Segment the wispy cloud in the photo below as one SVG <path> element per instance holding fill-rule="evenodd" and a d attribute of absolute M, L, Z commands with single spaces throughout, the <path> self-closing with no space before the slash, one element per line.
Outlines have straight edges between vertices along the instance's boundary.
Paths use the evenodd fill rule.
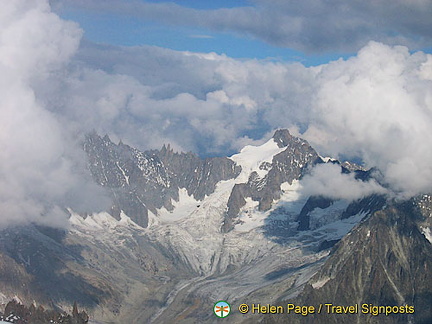
<path fill-rule="evenodd" d="M 430 17 L 432 10 L 432 2 L 427 0 L 408 1 L 402 0 L 384 0 L 380 1 L 366 0 L 347 1 L 343 0 L 320 1 L 316 0 L 293 1 L 267 0 L 254 0 L 254 6 L 203 10 L 184 7 L 170 2 L 152 3 L 140 1 L 100 0 L 61 0 L 65 6 L 78 6 L 85 9 L 137 17 L 146 20 L 151 20 L 166 24 L 198 27 L 220 32 L 231 32 L 256 38 L 271 44 L 309 52 L 328 51 L 356 51 L 372 40 L 393 44 L 409 45 L 411 48 L 429 46 L 432 39 L 432 21 Z"/>
<path fill-rule="evenodd" d="M 192 34 L 194 35 L 189 35 L 190 38 L 201 39 L 213 39 L 214 37 L 210 35 L 206 35 Z"/>

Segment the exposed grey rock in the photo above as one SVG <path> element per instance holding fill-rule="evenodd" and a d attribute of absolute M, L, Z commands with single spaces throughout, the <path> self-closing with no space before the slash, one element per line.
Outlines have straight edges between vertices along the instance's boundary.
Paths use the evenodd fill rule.
<path fill-rule="evenodd" d="M 283 148 L 283 147 L 287 147 L 290 143 L 292 139 L 292 137 L 288 130 L 286 129 L 280 129 L 276 130 L 273 136 L 273 140 L 277 143 L 278 147 Z"/>
<path fill-rule="evenodd" d="M 94 132 L 86 136 L 84 147 L 89 159 L 89 168 L 96 182 L 100 185 L 107 188 L 113 202 L 110 213 L 119 220 L 121 209 L 138 224 L 144 227 L 148 225 L 148 210 L 156 214 L 158 209 L 164 207 L 168 210 L 173 210 L 172 200 L 179 201 L 179 188 L 185 188 L 189 195 L 193 195 L 195 199 L 200 200 L 214 191 L 217 183 L 222 180 L 227 180 L 237 176 L 241 170 L 235 163 L 227 158 L 214 158 L 202 159 L 192 153 L 175 153 L 169 146 L 165 146 L 159 151 L 155 150 L 143 152 L 122 143 L 114 144 L 107 135 L 102 138 Z"/>
<path fill-rule="evenodd" d="M 358 304 L 360 308 L 363 303 L 379 306 L 402 306 L 409 305 L 414 307 L 414 312 L 398 314 L 372 316 L 361 313 L 361 308 L 358 314 L 330 314 L 326 312 L 304 316 L 289 315 L 289 322 L 294 323 L 351 323 L 355 322 L 364 323 L 432 323 L 432 260 L 432 246 L 421 232 L 419 225 L 424 221 L 425 216 L 422 211 L 431 203 L 415 199 L 404 203 L 395 203 L 380 211 L 375 212 L 368 219 L 357 226 L 336 245 L 331 256 L 313 278 L 309 280 L 300 296 L 288 302 L 300 305 L 318 305 L 324 303 L 330 303 L 344 306 Z M 287 320 L 286 316 L 269 316 L 264 319 L 264 323 L 281 323 Z M 286 305 L 286 300 L 280 301 Z"/>
<path fill-rule="evenodd" d="M 386 196 L 374 194 L 367 197 L 351 202 L 347 208 L 342 214 L 342 219 L 345 219 L 354 215 L 361 213 L 368 215 L 373 213 L 376 211 L 383 209 L 386 203 Z"/>
<path fill-rule="evenodd" d="M 322 161 L 316 151 L 311 147 L 307 141 L 293 136 L 286 129 L 282 129 L 275 132 L 273 139 L 280 148 L 286 147 L 286 149 L 274 156 L 271 163 L 265 162 L 259 168 L 263 170 L 268 170 L 268 173 L 261 179 L 256 172 L 251 174 L 247 183 L 234 186 L 228 203 L 228 207 L 222 230 L 227 231 L 232 230 L 234 219 L 238 214 L 240 208 L 244 206 L 246 197 L 250 197 L 255 201 L 259 201 L 259 210 L 264 211 L 269 210 L 272 206 L 274 200 L 280 198 L 281 192 L 281 184 L 287 181 L 290 185 L 295 180 L 300 179 L 307 169 L 311 166 Z"/>
<path fill-rule="evenodd" d="M 299 215 L 297 220 L 299 223 L 298 230 L 301 231 L 309 230 L 310 228 L 310 214 L 315 208 L 319 208 L 324 209 L 330 206 L 333 202 L 333 200 L 331 199 L 320 196 L 311 196 L 313 197 L 309 197 L 307 201 L 303 207 Z"/>
<path fill-rule="evenodd" d="M 233 188 L 227 204 L 228 208 L 226 214 L 223 226 L 222 225 L 222 230 L 227 231 L 232 228 L 232 220 L 237 216 L 239 212 L 241 207 L 245 205 L 246 202 L 245 197 L 249 197 L 252 196 L 251 188 L 247 184 L 243 183 L 241 184 L 235 184 Z"/>
<path fill-rule="evenodd" d="M 224 157 L 218 157 L 202 159 L 192 153 L 175 153 L 169 145 L 164 147 L 159 151 L 152 151 L 163 163 L 167 171 L 169 178 L 173 185 L 179 188 L 186 188 L 189 195 L 194 196 L 195 199 L 200 200 L 214 192 L 216 184 L 220 181 L 234 178 L 240 173 L 241 168 L 228 158 Z"/>
<path fill-rule="evenodd" d="M 359 170 L 362 171 L 366 171 L 366 169 L 360 165 L 356 163 L 349 161 L 343 161 L 345 162 L 341 163 L 341 166 L 352 172 L 355 171 Z"/>
<path fill-rule="evenodd" d="M 351 202 L 347 207 L 341 214 L 340 219 L 345 219 L 350 217 L 361 213 L 367 215 L 374 213 L 376 211 L 383 209 L 386 203 L 386 196 L 374 194 Z M 299 215 L 297 221 L 299 222 L 298 231 L 305 231 L 310 229 L 310 213 L 317 208 L 324 209 L 328 208 L 332 204 L 334 203 L 334 200 L 327 198 L 319 196 L 310 196 L 301 211 Z"/>
<path fill-rule="evenodd" d="M 9 301 L 5 307 L 4 314 L 0 314 L 0 320 L 10 323 L 19 323 L 42 324 L 50 323 L 57 324 L 83 324 L 88 323 L 89 318 L 86 312 L 84 311 L 79 312 L 76 302 L 74 304 L 72 314 L 67 314 L 66 312 L 49 309 L 47 310 L 41 306 L 37 307 L 33 302 L 28 308 L 17 301 L 14 299 Z"/>
<path fill-rule="evenodd" d="M 58 309 L 58 305 L 65 306 L 70 310 L 75 301 L 88 310 L 92 318 L 96 317 L 104 323 L 134 323 L 131 312 L 142 307 L 148 310 L 156 305 L 161 307 L 177 282 L 197 275 L 181 262 L 177 254 L 143 236 L 141 231 L 128 229 L 123 232 L 121 226 L 111 233 L 110 242 L 91 233 L 87 235 L 77 235 L 72 232 L 50 228 L 30 225 L 0 231 L 0 264 L 1 296 L 10 299 L 17 294 L 24 304 L 31 304 L 35 299 L 39 305 L 53 309 Z M 146 323 L 153 312 L 149 311 L 141 315 L 142 322 Z M 99 230 L 98 236 L 103 235 Z"/>
<path fill-rule="evenodd" d="M 77 277 L 73 272 L 63 272 L 62 270 L 68 269 L 68 263 L 73 264 L 75 270 L 86 268 L 86 263 L 80 254 L 82 247 L 75 245 L 65 245 L 62 241 L 66 235 L 66 231 L 45 227 L 25 226 L 27 227 L 17 227 L 6 230 L 0 231 L 0 260 L 3 269 L 17 273 L 16 277 L 2 286 L 2 294 L 13 288 L 15 293 L 25 298 L 29 298 L 28 302 L 33 301 L 29 297 L 36 299 L 41 303 L 48 303 L 52 300 L 63 300 L 71 303 L 78 301 L 84 305 L 93 307 L 103 301 L 114 297 L 109 285 L 101 285 L 103 278 L 95 276 L 91 270 L 81 272 Z M 87 272 L 86 278 L 80 276 Z M 21 287 L 15 287 L 18 282 Z"/>

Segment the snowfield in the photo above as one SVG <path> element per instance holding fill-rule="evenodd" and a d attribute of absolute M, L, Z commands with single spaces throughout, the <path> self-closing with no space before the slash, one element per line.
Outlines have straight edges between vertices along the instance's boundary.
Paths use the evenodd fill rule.
<path fill-rule="evenodd" d="M 263 162 L 271 163 L 273 156 L 285 150 L 286 147 L 279 148 L 277 144 L 272 138 L 261 146 L 254 146 L 248 145 L 243 148 L 240 153 L 232 155 L 230 158 L 232 160 L 242 167 L 242 171 L 240 175 L 236 178 L 238 183 L 245 182 L 248 180 L 250 174 L 254 171 L 262 178 L 266 175 L 268 171 L 258 168 Z"/>

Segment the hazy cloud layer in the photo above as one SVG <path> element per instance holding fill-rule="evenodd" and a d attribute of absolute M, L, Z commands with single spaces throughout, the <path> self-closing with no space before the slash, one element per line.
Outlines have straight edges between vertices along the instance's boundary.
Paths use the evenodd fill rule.
<path fill-rule="evenodd" d="M 355 57 L 308 69 L 300 64 L 286 64 L 255 60 L 236 60 L 223 55 L 180 52 L 154 47 L 121 48 L 80 42 L 81 31 L 77 25 L 63 20 L 51 12 L 47 1 L 7 1 L 0 13 L 0 226 L 12 222 L 35 221 L 59 226 L 65 222 L 59 207 L 68 204 L 75 209 L 92 210 L 104 203 L 103 195 L 86 180 L 85 157 L 78 146 L 83 134 L 94 129 L 142 149 L 159 148 L 168 141 L 183 150 L 192 150 L 203 155 L 227 153 L 269 137 L 274 128 L 287 127 L 302 134 L 324 155 L 361 157 L 368 167 L 378 166 L 392 190 L 404 196 L 432 190 L 432 152 L 429 148 L 432 138 L 432 57 L 421 52 L 411 54 L 406 47 L 393 47 L 373 42 L 362 48 Z M 317 170 L 310 182 L 325 185 L 347 183 L 350 192 L 331 191 L 333 196 L 353 197 L 381 190 L 373 183 L 359 184 L 349 176 L 324 177 L 336 170 Z"/>
<path fill-rule="evenodd" d="M 318 0 L 289 1 L 283 0 L 260 0 L 250 1 L 253 6 L 210 10 L 199 10 L 185 7 L 169 2 L 122 1 L 118 0 L 62 0 L 58 2 L 65 6 L 79 7 L 100 12 L 107 12 L 156 21 L 166 24 L 199 27 L 221 32 L 230 32 L 253 37 L 274 45 L 292 48 L 309 52 L 342 50 L 354 52 L 371 40 L 379 41 L 391 44 L 400 44 L 418 47 L 429 46 L 432 36 L 432 2 L 428 0 L 416 0 L 412 1 L 400 0 L 332 0 L 328 1 Z"/>
<path fill-rule="evenodd" d="M 116 48 L 88 45 L 82 47 L 76 58 L 75 67 L 66 79 L 53 79 L 44 98 L 58 97 L 56 105 L 62 107 L 60 119 L 66 115 L 67 120 L 87 129 L 94 128 L 101 133 L 109 133 L 141 148 L 160 148 L 163 143 L 170 142 L 178 149 L 194 151 L 204 155 L 233 153 L 242 147 L 249 138 L 260 139 L 263 135 L 277 127 L 282 127 L 292 123 L 293 118 L 306 121 L 306 115 L 301 111 L 312 94 L 312 88 L 304 85 L 312 84 L 314 73 L 299 64 L 289 65 L 252 60 L 248 61 L 239 61 L 223 56 L 212 54 L 185 53 L 152 47 L 126 48 Z"/>

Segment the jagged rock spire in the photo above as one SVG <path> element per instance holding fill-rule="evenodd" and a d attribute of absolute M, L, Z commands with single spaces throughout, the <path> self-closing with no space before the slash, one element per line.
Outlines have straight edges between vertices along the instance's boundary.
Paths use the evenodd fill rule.
<path fill-rule="evenodd" d="M 276 130 L 273 136 L 274 141 L 275 141 L 280 148 L 288 146 L 289 143 L 293 137 L 289 132 L 287 129 L 279 129 L 277 130 Z"/>

